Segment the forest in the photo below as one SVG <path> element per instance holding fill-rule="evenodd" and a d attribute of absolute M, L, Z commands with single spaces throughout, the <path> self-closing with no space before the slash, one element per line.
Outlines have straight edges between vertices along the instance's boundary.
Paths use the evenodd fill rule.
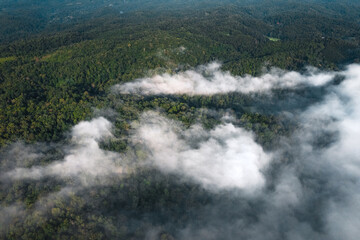
<path fill-rule="evenodd" d="M 210 0 L 182 1 L 144 0 L 124 1 L 102 0 L 47 0 L 15 1 L 5 0 L 0 3 L 0 239 L 310 239 L 357 239 L 359 220 L 359 152 L 353 144 L 358 140 L 360 72 L 360 4 L 355 1 L 292 1 L 270 0 L 222 1 Z"/>

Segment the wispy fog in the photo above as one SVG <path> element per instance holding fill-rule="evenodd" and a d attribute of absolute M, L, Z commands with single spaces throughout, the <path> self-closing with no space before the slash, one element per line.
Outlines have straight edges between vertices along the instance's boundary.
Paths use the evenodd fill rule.
<path fill-rule="evenodd" d="M 120 161 L 120 157 L 118 153 L 102 150 L 99 146 L 99 141 L 103 140 L 112 136 L 111 131 L 112 124 L 103 117 L 99 117 L 90 121 L 81 122 L 75 126 L 73 128 L 71 132 L 71 143 L 63 149 L 66 153 L 64 159 L 59 159 L 46 166 L 40 166 L 36 165 L 29 168 L 17 168 L 3 175 L 3 178 L 22 179 L 30 178 L 31 179 L 39 179 L 48 176 L 57 176 L 63 178 L 73 177 L 79 180 L 83 185 L 98 183 L 102 183 L 103 177 L 116 172 L 121 173 L 122 169 L 121 166 L 116 166 L 115 163 Z"/>
<path fill-rule="evenodd" d="M 168 74 L 156 75 L 152 77 L 139 79 L 122 85 L 118 85 L 114 86 L 115 91 L 122 93 L 134 93 L 147 95 L 156 94 L 178 94 L 201 95 L 208 95 L 221 93 L 238 92 L 244 93 L 261 92 L 266 92 L 273 89 L 284 88 L 293 88 L 302 85 L 320 86 L 325 84 L 335 77 L 335 72 L 322 72 L 314 68 L 308 68 L 308 71 L 304 74 L 292 71 L 285 71 L 274 67 L 270 72 L 266 73 L 259 77 L 254 77 L 250 75 L 242 76 L 234 76 L 228 72 L 220 71 L 221 64 L 214 62 L 207 65 L 200 66 L 196 69 L 174 74 Z"/>
<path fill-rule="evenodd" d="M 135 136 L 136 141 L 141 141 L 149 153 L 149 158 L 155 166 L 165 172 L 178 173 L 199 183 L 209 190 L 236 188 L 244 190 L 247 192 L 257 190 L 263 186 L 265 181 L 262 172 L 266 167 L 270 160 L 270 155 L 265 153 L 260 145 L 255 142 L 253 134 L 230 123 L 218 125 L 215 129 L 207 131 L 199 125 L 195 125 L 189 129 L 183 130 L 179 124 L 153 112 L 149 112 L 142 115 L 140 125 Z"/>
<path fill-rule="evenodd" d="M 79 180 L 81 186 L 88 186 L 107 183 L 112 184 L 107 176 L 120 175 L 127 166 L 135 174 L 143 168 L 155 168 L 165 175 L 172 174 L 178 176 L 180 180 L 198 186 L 214 198 L 195 210 L 194 219 L 190 218 L 181 226 L 168 222 L 162 226 L 148 227 L 148 239 L 159 239 L 160 229 L 165 229 L 178 239 L 321 239 L 332 240 L 343 239 L 358 240 L 360 232 L 360 65 L 351 65 L 343 72 L 322 72 L 311 68 L 305 73 L 290 72 L 274 69 L 259 77 L 243 76 L 233 76 L 229 73 L 221 71 L 219 64 L 213 63 L 196 69 L 171 75 L 165 74 L 143 79 L 115 87 L 119 93 L 160 94 L 186 94 L 190 95 L 224 93 L 236 91 L 243 93 L 266 92 L 278 88 L 295 88 L 301 85 L 318 86 L 327 84 L 324 99 L 319 103 L 315 103 L 300 113 L 294 112 L 288 116 L 297 119 L 298 123 L 296 130 L 287 137 L 283 137 L 277 149 L 265 152 L 260 144 L 255 141 L 255 134 L 238 126 L 233 120 L 221 123 L 209 130 L 199 124 L 195 124 L 188 128 L 158 112 L 150 111 L 142 113 L 138 121 L 134 122 L 128 138 L 130 147 L 137 146 L 137 154 L 124 154 L 136 165 L 126 166 L 119 153 L 103 150 L 100 146 L 100 142 L 112 137 L 112 123 L 102 117 L 80 123 L 73 127 L 68 143 L 63 146 L 64 157 L 48 164 L 39 164 L 36 159 L 43 157 L 44 153 L 29 150 L 31 145 L 17 145 L 6 152 L 2 153 L 2 157 L 19 156 L 13 166 L 6 166 L 11 169 L 2 173 L 2 182 L 23 179 L 41 180 L 45 176 L 53 176 L 65 179 L 70 177 Z M 21 205 L 5 206 L 0 211 L 7 219 L 25 215 Z M 21 164 L 21 159 L 26 157 L 21 152 L 30 152 L 31 168 Z M 330 83 L 337 74 L 345 79 L 339 83 Z M 155 211 L 145 217 L 158 217 Z M 275 107 L 280 103 L 274 102 Z"/>

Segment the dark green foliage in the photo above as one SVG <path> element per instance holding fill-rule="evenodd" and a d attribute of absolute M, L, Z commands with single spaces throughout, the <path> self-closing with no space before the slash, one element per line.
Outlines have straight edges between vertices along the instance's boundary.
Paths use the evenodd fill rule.
<path fill-rule="evenodd" d="M 94 108 L 115 110 L 114 116 L 109 117 L 115 127 L 114 131 L 115 139 L 102 143 L 101 148 L 124 153 L 129 146 L 126 138 L 131 130 L 131 122 L 138 119 L 141 113 L 148 110 L 160 111 L 165 115 L 182 123 L 185 128 L 199 122 L 208 130 L 219 124 L 224 113 L 230 113 L 236 116 L 235 124 L 255 133 L 255 138 L 266 150 L 276 148 L 281 137 L 287 135 L 296 128 L 296 120 L 285 117 L 279 112 L 308 106 L 306 101 L 318 101 L 318 98 L 307 99 L 309 89 L 301 89 L 294 93 L 274 92 L 273 98 L 285 103 L 282 109 L 273 112 L 271 98 L 264 96 L 252 96 L 236 93 L 207 96 L 148 96 L 111 94 L 111 86 L 158 73 L 174 73 L 216 60 L 223 63 L 223 69 L 238 75 L 248 74 L 259 75 L 264 67 L 274 66 L 290 70 L 303 70 L 308 64 L 323 69 L 340 69 L 348 62 L 359 62 L 360 48 L 359 6 L 339 3 L 318 4 L 292 2 L 274 5 L 266 1 L 256 5 L 249 1 L 213 1 L 196 3 L 202 8 L 193 8 L 191 4 L 173 3 L 153 6 L 151 11 L 137 11 L 151 6 L 151 1 L 132 1 L 132 5 L 118 5 L 113 9 L 93 10 L 71 5 L 62 12 L 56 23 L 50 24 L 51 16 L 39 10 L 56 8 L 72 1 L 38 1 L 39 9 L 35 11 L 30 3 L 28 11 L 18 9 L 11 14 L 0 11 L 0 145 L 5 152 L 6 145 L 17 140 L 28 142 L 43 141 L 59 142 L 67 138 L 65 133 L 75 124 L 93 116 Z M 0 239 L 144 239 L 146 232 L 159 226 L 159 239 L 174 239 L 176 232 L 172 227 L 185 228 L 187 222 L 197 223 L 202 221 L 201 214 L 214 201 L 223 203 L 221 214 L 228 219 L 237 215 L 228 206 L 242 204 L 240 199 L 229 199 L 225 195 L 206 192 L 199 185 L 182 183 L 176 175 L 165 175 L 152 169 L 145 169 L 124 179 L 115 178 L 110 186 L 92 187 L 70 194 L 51 196 L 65 186 L 77 187 L 71 180 L 50 179 L 2 182 L 0 186 L 0 207 L 19 205 L 19 217 L 13 218 L 8 229 L 0 229 Z M 45 165 L 60 158 L 64 155 L 52 149 L 51 157 L 42 159 L 40 164 Z M 291 105 L 293 96 L 305 99 L 302 106 Z M 71 21 L 65 16 L 79 12 L 83 13 Z M 0 159 L 2 170 L 9 168 L 5 159 Z M 4 1 L 2 8 L 13 7 L 11 1 Z M 118 10 L 125 6 L 127 11 L 121 15 Z M 261 210 L 246 206 L 248 212 Z M 34 163 L 30 161 L 22 167 L 31 167 Z M 48 206 L 44 211 L 38 208 L 42 205 Z M 269 37 L 281 39 L 272 42 Z"/>
<path fill-rule="evenodd" d="M 66 26 L 68 30 L 51 34 L 45 34 L 26 40 L 21 40 L 1 45 L 0 78 L 0 144 L 21 138 L 28 141 L 43 140 L 59 140 L 64 131 L 77 122 L 90 116 L 92 106 L 102 100 L 110 86 L 116 83 L 125 82 L 149 74 L 149 70 L 157 69 L 157 72 L 178 71 L 180 66 L 184 69 L 214 60 L 218 60 L 224 63 L 223 70 L 229 70 L 234 74 L 259 74 L 264 65 L 290 69 L 300 70 L 307 65 L 335 69 L 342 64 L 359 58 L 359 29 L 345 20 L 337 20 L 326 14 L 307 16 L 302 15 L 301 8 L 293 10 L 299 14 L 269 15 L 263 19 L 249 15 L 250 7 L 220 7 L 220 8 L 173 13 L 159 12 L 138 12 L 117 16 L 106 17 L 79 24 Z M 280 41 L 275 42 L 268 40 L 266 36 L 279 37 Z M 184 119 L 177 109 L 166 109 Z M 302 18 L 307 19 L 306 27 L 302 28 L 304 24 Z M 287 28 L 295 30 L 295 35 Z M 215 98 L 212 103 L 218 104 Z M 331 17 L 331 21 L 324 19 Z"/>

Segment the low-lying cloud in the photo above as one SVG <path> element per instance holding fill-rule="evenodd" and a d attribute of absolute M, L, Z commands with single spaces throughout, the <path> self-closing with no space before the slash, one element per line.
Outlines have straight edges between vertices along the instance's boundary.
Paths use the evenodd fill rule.
<path fill-rule="evenodd" d="M 327 202 L 327 211 L 325 215 L 325 220 L 331 239 L 357 239 L 360 234 L 359 226 L 360 222 L 360 205 L 359 201 L 360 197 L 360 149 L 358 146 L 360 139 L 360 65 L 351 65 L 344 73 L 345 79 L 340 85 L 333 87 L 323 103 L 311 107 L 302 115 L 307 135 L 305 135 L 303 145 L 304 153 L 308 160 L 306 167 L 314 169 L 312 174 L 321 173 L 319 177 L 327 181 L 326 188 L 323 190 L 332 192 Z M 326 134 L 330 132 L 334 134 L 334 138 L 325 148 L 320 150 L 313 146 L 313 140 L 320 137 L 322 132 Z"/>
<path fill-rule="evenodd" d="M 173 94 L 208 95 L 221 93 L 238 92 L 242 93 L 265 92 L 273 89 L 292 88 L 302 85 L 319 86 L 326 84 L 337 75 L 333 72 L 322 72 L 314 68 L 308 68 L 308 70 L 304 75 L 294 71 L 286 71 L 274 68 L 269 72 L 259 77 L 255 77 L 250 75 L 240 76 L 235 76 L 228 72 L 220 70 L 221 64 L 214 62 L 207 65 L 201 66 L 194 70 L 190 70 L 174 74 L 168 74 L 156 75 L 152 77 L 138 79 L 132 82 L 114 86 L 115 91 L 125 94 L 129 94 L 133 93 L 146 95 Z"/>
<path fill-rule="evenodd" d="M 71 144 L 65 148 L 66 154 L 64 159 L 60 159 L 44 166 L 35 165 L 30 168 L 17 168 L 3 175 L 5 178 L 20 179 L 28 178 L 31 179 L 39 179 L 48 176 L 56 176 L 63 178 L 73 177 L 80 180 L 81 183 L 85 185 L 96 183 L 101 183 L 102 177 L 115 173 L 122 173 L 122 167 L 115 163 L 119 163 L 121 158 L 119 154 L 101 149 L 99 145 L 100 141 L 110 137 L 112 137 L 111 131 L 112 125 L 109 121 L 102 117 L 100 117 L 89 121 L 84 121 L 74 126 L 71 132 Z"/>
<path fill-rule="evenodd" d="M 360 233 L 360 132 L 360 65 L 351 65 L 343 72 L 320 72 L 311 68 L 306 74 L 274 70 L 259 77 L 237 77 L 220 70 L 220 65 L 213 63 L 196 69 L 172 75 L 163 75 L 139 80 L 115 87 L 122 93 L 159 94 L 211 94 L 235 91 L 244 93 L 265 92 L 277 88 L 293 88 L 304 84 L 316 87 L 326 85 L 325 96 L 300 113 L 296 110 L 287 115 L 297 120 L 298 125 L 296 131 L 284 138 L 275 152 L 266 152 L 254 139 L 254 134 L 232 123 L 234 117 L 224 117 L 222 123 L 209 130 L 198 124 L 186 128 L 178 122 L 156 112 L 143 112 L 139 121 L 133 124 L 133 130 L 129 136 L 130 148 L 136 146 L 137 153 L 129 155 L 139 168 L 154 168 L 165 174 L 175 174 L 188 183 L 194 183 L 197 187 L 201 186 L 212 198 L 204 204 L 199 204 L 191 210 L 193 215 L 185 216 L 181 226 L 173 224 L 171 216 L 165 216 L 155 212 L 145 213 L 146 219 L 159 219 L 167 224 L 149 230 L 149 239 L 157 239 L 164 229 L 177 239 L 249 239 L 253 240 L 268 239 L 311 239 L 330 240 L 343 239 L 358 240 Z M 73 127 L 69 144 L 63 148 L 64 157 L 47 165 L 42 165 L 36 160 L 44 155 L 25 147 L 25 153 L 15 155 L 17 168 L 3 173 L 1 178 L 41 180 L 44 176 L 78 179 L 83 186 L 106 183 L 107 176 L 121 173 L 125 167 L 120 153 L 103 150 L 100 146 L 100 141 L 112 137 L 112 124 L 102 116 L 89 121 L 84 121 Z M 23 205 L 2 206 L 0 214 L 6 216 L 0 223 L 5 224 L 11 219 L 25 214 Z M 343 82 L 325 85 L 338 75 L 343 76 Z M 10 157 L 16 151 L 20 151 L 23 145 L 18 144 L 6 156 Z M 32 167 L 21 164 L 27 154 Z M 133 184 L 145 185 L 147 179 L 141 179 Z M 137 204 L 135 196 L 130 203 L 125 201 L 120 204 Z M 185 212 L 190 209 L 177 209 L 177 212 Z M 164 189 L 158 188 L 156 194 L 160 194 Z M 142 222 L 140 215 L 135 221 Z M 137 169 L 132 169 L 135 175 Z M 281 103 L 275 101 L 274 105 Z"/>
<path fill-rule="evenodd" d="M 150 159 L 157 168 L 167 173 L 178 173 L 196 182 L 201 184 L 207 189 L 228 189 L 235 188 L 250 192 L 256 191 L 264 185 L 265 181 L 263 173 L 270 160 L 270 155 L 265 153 L 260 145 L 255 142 L 253 134 L 230 123 L 219 125 L 212 130 L 208 131 L 204 130 L 200 125 L 196 125 L 184 131 L 179 124 L 153 112 L 149 112 L 142 115 L 139 127 L 135 136 L 136 141 L 140 141 L 146 148 Z"/>
<path fill-rule="evenodd" d="M 236 219 L 225 216 L 221 219 L 216 219 L 226 208 L 219 203 L 210 206 L 207 219 L 200 226 L 193 222 L 181 231 L 181 239 L 250 239 L 254 240 L 267 239 L 321 239 L 325 240 L 346 239 L 356 240 L 360 234 L 359 226 L 360 222 L 360 151 L 358 146 L 360 137 L 360 65 L 352 65 L 339 74 L 344 75 L 344 80 L 338 85 L 329 86 L 327 95 L 321 103 L 315 104 L 297 116 L 299 120 L 299 128 L 289 138 L 285 139 L 281 149 L 282 153 L 275 154 L 270 164 L 273 174 L 266 175 L 266 181 L 269 187 L 265 188 L 262 193 L 251 199 L 247 199 L 245 207 L 240 205 L 233 208 L 231 214 L 237 215 Z M 248 206 L 254 204 L 256 206 L 249 211 Z"/>

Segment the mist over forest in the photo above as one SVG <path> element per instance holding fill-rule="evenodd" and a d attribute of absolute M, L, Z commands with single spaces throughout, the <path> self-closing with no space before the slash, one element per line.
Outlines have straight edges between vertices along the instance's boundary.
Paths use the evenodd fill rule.
<path fill-rule="evenodd" d="M 148 240 L 235 239 L 292 239 L 357 240 L 360 232 L 360 64 L 360 4 L 356 1 L 330 0 L 283 1 L 279 0 L 170 0 L 126 0 L 122 1 L 104 0 L 5 0 L 0 2 L 0 239 L 144 239 Z"/>

